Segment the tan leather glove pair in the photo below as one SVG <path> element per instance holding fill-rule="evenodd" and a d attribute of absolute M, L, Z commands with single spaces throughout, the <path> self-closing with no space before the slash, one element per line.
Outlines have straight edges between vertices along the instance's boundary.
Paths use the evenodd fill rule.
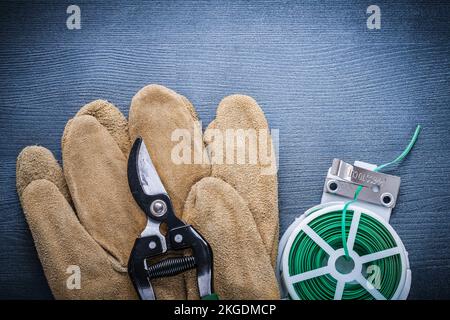
<path fill-rule="evenodd" d="M 176 214 L 186 222 L 192 224 L 207 240 L 213 249 L 215 290 L 221 299 L 278 299 L 279 295 L 274 270 L 278 241 L 278 213 L 276 172 L 262 173 L 267 166 L 273 166 L 274 158 L 273 151 L 270 163 L 263 162 L 222 164 L 210 160 L 219 149 L 209 148 L 214 141 L 212 132 L 224 132 L 228 129 L 253 129 L 257 132 L 268 128 L 263 112 L 252 98 L 240 95 L 227 96 L 218 106 L 216 117 L 205 132 L 204 140 L 194 107 L 186 98 L 163 86 L 149 85 L 138 92 L 132 100 L 128 122 L 118 109 L 106 101 L 97 100 L 84 106 L 67 124 L 62 139 L 62 169 L 49 150 L 38 146 L 25 147 L 17 159 L 17 189 L 47 280 L 56 299 L 126 299 L 138 298 L 127 273 L 128 258 L 135 240 L 145 226 L 146 218 L 131 196 L 127 179 L 127 159 L 131 143 L 138 136 L 143 137 L 158 173 L 172 200 Z M 194 299 L 198 297 L 194 271 L 174 277 L 157 279 L 152 283 L 158 299 Z M 194 140 L 191 163 L 176 163 L 174 151 L 181 142 L 175 139 L 179 129 Z M 199 163 L 192 160 L 199 155 L 205 155 Z"/>

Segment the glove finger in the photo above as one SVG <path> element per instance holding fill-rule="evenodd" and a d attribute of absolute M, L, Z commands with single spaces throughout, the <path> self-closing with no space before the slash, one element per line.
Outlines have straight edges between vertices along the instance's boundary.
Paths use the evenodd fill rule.
<path fill-rule="evenodd" d="M 216 178 L 208 177 L 203 179 L 194 185 L 187 199 L 183 216 L 184 220 L 192 225 L 208 242 L 212 248 L 214 257 L 214 277 L 215 291 L 221 299 L 279 299 L 278 287 L 270 257 L 266 252 L 265 247 L 252 214 L 248 208 L 245 200 L 237 193 L 235 189 L 225 182 Z M 196 278 L 192 274 L 186 277 L 188 298 L 198 297 Z"/>
<path fill-rule="evenodd" d="M 17 158 L 16 167 L 16 185 L 19 197 L 22 195 L 24 189 L 34 180 L 45 179 L 53 183 L 69 203 L 71 203 L 71 199 L 61 167 L 50 151 L 44 147 L 38 146 L 28 146 L 23 149 Z"/>
<path fill-rule="evenodd" d="M 63 135 L 62 148 L 64 167 L 64 173 L 79 220 L 91 236 L 110 254 L 123 266 L 127 265 L 128 257 L 137 236 L 145 227 L 145 216 L 134 201 L 129 190 L 127 175 L 127 159 L 110 133 L 96 118 L 88 115 L 82 115 L 74 118 L 67 124 Z"/>
<path fill-rule="evenodd" d="M 223 99 L 217 108 L 216 117 L 205 132 L 204 138 L 210 152 L 211 152 L 212 176 L 222 179 L 230 184 L 247 203 L 249 208 L 253 215 L 267 252 L 271 257 L 272 265 L 275 265 L 278 242 L 278 205 L 276 163 L 274 152 L 267 122 L 264 114 L 254 99 L 243 95 L 232 95 Z M 226 147 L 224 149 L 221 143 L 215 145 L 217 134 L 221 134 Z M 227 136 L 230 132 L 236 136 L 232 141 L 231 145 Z M 245 144 L 239 145 L 238 137 L 244 137 Z M 235 158 L 230 162 L 228 158 L 230 154 Z M 256 158 L 252 158 L 252 153 Z"/>
<path fill-rule="evenodd" d="M 130 136 L 133 141 L 138 135 L 143 138 L 150 154 L 154 165 L 172 201 L 176 213 L 181 214 L 184 202 L 191 187 L 195 182 L 210 174 L 210 168 L 202 139 L 202 132 L 192 104 L 184 97 L 169 89 L 159 85 L 150 85 L 141 89 L 132 99 L 129 117 Z M 187 149 L 179 150 L 184 145 Z"/>
<path fill-rule="evenodd" d="M 40 147 L 26 147 L 19 156 L 17 163 L 17 180 L 19 195 L 36 247 L 41 262 L 50 287 L 56 299 L 110 299 L 131 298 L 135 297 L 134 291 L 126 273 L 119 273 L 111 267 L 112 261 L 105 252 L 89 235 L 79 222 L 72 208 L 61 191 L 66 187 L 60 183 L 64 180 L 61 169 L 57 164 L 53 156 L 47 149 Z M 79 267 L 79 289 L 74 276 L 76 272 Z"/>
<path fill-rule="evenodd" d="M 131 146 L 129 137 L 127 120 L 117 107 L 105 100 L 96 100 L 85 105 L 77 112 L 76 116 L 89 115 L 95 117 L 100 124 L 107 129 L 110 134 L 116 142 L 121 150 L 127 157 Z"/>

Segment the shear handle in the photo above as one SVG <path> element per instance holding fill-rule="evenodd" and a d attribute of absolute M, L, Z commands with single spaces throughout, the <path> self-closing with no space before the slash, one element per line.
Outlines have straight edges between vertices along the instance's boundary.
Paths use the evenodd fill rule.
<path fill-rule="evenodd" d="M 185 225 L 183 226 L 169 229 L 168 236 L 173 250 L 179 250 L 188 248 L 192 249 L 197 269 L 197 279 L 200 296 L 202 298 L 213 293 L 213 265 L 212 267 L 213 256 L 212 249 L 204 238 L 190 225 Z M 179 220 L 175 216 L 174 219 Z"/>
<path fill-rule="evenodd" d="M 134 244 L 128 263 L 128 272 L 134 286 L 141 300 L 155 300 L 155 295 L 153 289 L 149 280 L 147 271 L 146 260 L 149 255 L 149 250 L 153 252 L 150 254 L 156 256 L 162 254 L 162 246 L 160 243 L 161 240 L 156 236 L 151 236 L 147 237 L 143 237 L 137 238 Z M 150 242 L 154 242 L 160 244 L 152 250 L 149 249 Z"/>

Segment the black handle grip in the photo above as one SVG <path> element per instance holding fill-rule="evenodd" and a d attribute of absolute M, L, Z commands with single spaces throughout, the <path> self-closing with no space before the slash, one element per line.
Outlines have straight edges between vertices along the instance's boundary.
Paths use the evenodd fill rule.
<path fill-rule="evenodd" d="M 183 272 L 187 270 L 192 269 L 196 267 L 195 257 L 191 256 L 187 256 L 185 257 L 171 258 L 165 259 L 153 265 L 148 266 L 148 271 L 147 269 L 149 279 L 153 279 L 155 278 L 173 276 Z"/>

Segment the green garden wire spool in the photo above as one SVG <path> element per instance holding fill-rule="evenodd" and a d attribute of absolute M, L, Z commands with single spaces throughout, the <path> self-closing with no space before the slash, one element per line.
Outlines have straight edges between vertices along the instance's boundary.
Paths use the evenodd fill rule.
<path fill-rule="evenodd" d="M 389 223 L 390 213 L 396 202 L 401 178 L 373 171 L 377 166 L 361 162 L 351 165 L 335 158 L 325 181 L 321 204 L 310 209 L 298 218 L 287 230 L 280 241 L 277 265 L 277 276 L 280 283 L 282 297 L 286 298 L 307 300 L 326 299 L 374 299 L 378 300 L 391 299 L 406 299 L 410 290 L 411 276 L 407 252 L 401 240 Z M 343 209 L 347 201 L 353 198 L 358 186 L 365 187 L 359 196 L 358 202 L 349 204 L 343 216 Z M 346 240 L 346 254 L 342 239 Z"/>

